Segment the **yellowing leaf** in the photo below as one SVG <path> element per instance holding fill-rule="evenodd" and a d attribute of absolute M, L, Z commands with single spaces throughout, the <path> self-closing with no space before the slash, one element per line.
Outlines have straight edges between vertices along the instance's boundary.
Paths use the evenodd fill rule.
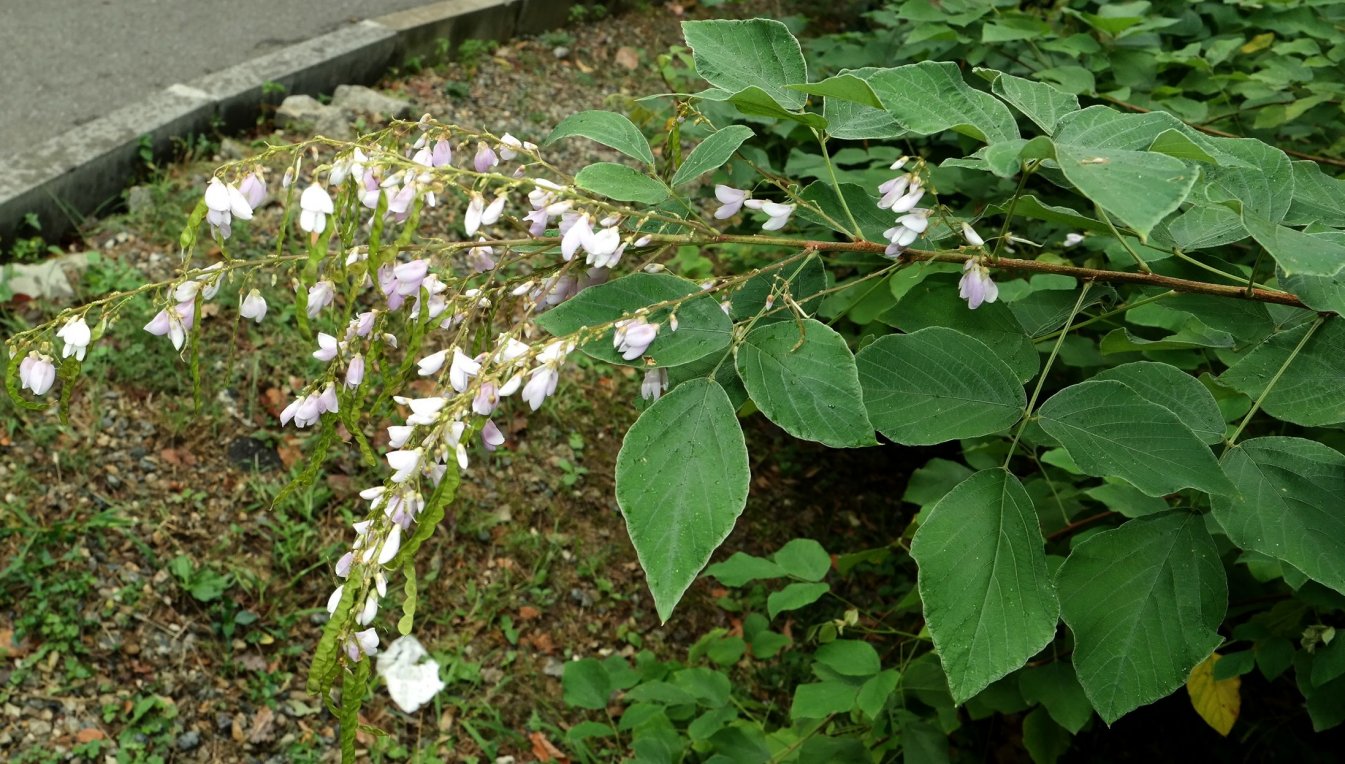
<path fill-rule="evenodd" d="M 1268 32 L 1256 36 L 1239 48 L 1239 51 L 1244 54 L 1251 54 L 1266 49 L 1274 42 L 1275 34 Z"/>
<path fill-rule="evenodd" d="M 1187 689 L 1194 709 L 1216 732 L 1225 737 L 1229 734 L 1238 716 L 1240 709 L 1240 676 L 1218 681 L 1213 680 L 1213 667 L 1221 657 L 1216 652 L 1200 664 L 1193 670 L 1187 682 Z"/>

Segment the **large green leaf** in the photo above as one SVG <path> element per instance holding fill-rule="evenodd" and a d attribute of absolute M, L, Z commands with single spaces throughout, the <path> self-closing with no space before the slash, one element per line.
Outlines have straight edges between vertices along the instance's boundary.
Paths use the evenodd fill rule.
<path fill-rule="evenodd" d="M 953 489 L 931 509 L 912 540 L 911 553 L 918 565 L 918 585 L 928 627 L 956 703 L 963 703 L 991 683 L 1018 668 L 1050 642 L 1055 633 L 1059 608 L 1046 563 L 1043 540 L 1034 505 L 1018 479 L 1001 468 L 980 471 Z"/>
<path fill-rule="evenodd" d="M 1132 520 L 1116 529 L 1099 533 L 1078 544 L 1056 575 L 1062 616 L 1075 638 L 1073 661 L 1079 680 L 1092 705 L 1109 725 L 1135 708 L 1165 697 L 1184 683 L 1193 668 L 1205 659 L 1223 640 L 1217 631 L 1227 609 L 1227 582 L 1218 551 L 1199 513 L 1175 511 Z"/>
<path fill-rule="evenodd" d="M 1059 121 L 1055 138 L 1056 158 L 1065 178 L 1085 196 L 1144 237 L 1165 217 L 1174 211 L 1189 194 L 1199 174 L 1194 167 L 1169 155 L 1143 150 L 1167 129 L 1184 128 L 1176 119 L 1159 112 L 1147 114 L 1122 114 L 1100 105 L 1065 115 Z"/>
<path fill-rule="evenodd" d="M 1288 225 L 1304 225 L 1315 223 L 1336 227 L 1345 227 L 1345 182 L 1325 174 L 1315 161 L 1293 161 L 1292 165 L 1294 182 L 1291 205 L 1282 222 Z"/>
<path fill-rule="evenodd" d="M 645 411 L 626 434 L 616 462 L 616 497 L 661 619 L 665 621 L 701 569 L 731 531 L 746 502 L 750 480 L 747 451 L 741 428 L 723 388 L 710 379 L 695 379 L 680 384 Z"/>
<path fill-rule="evenodd" d="M 806 94 L 787 88 L 788 85 L 807 82 L 807 67 L 799 44 L 783 23 L 767 19 L 684 21 L 682 27 L 686 43 L 692 50 L 697 73 L 710 84 L 734 94 L 749 87 L 759 87 L 780 105 L 792 110 L 801 110 L 806 102 Z"/>
<path fill-rule="evenodd" d="M 987 93 L 973 89 L 964 81 L 957 65 L 949 62 L 923 61 L 916 64 L 877 70 L 861 75 L 868 81 L 888 111 L 902 127 L 915 134 L 928 135 L 952 129 L 987 143 L 1017 139 L 1019 135 L 1013 114 L 1004 103 Z"/>
<path fill-rule="evenodd" d="M 1046 83 L 1026 79 L 994 70 L 977 68 L 975 73 L 990 81 L 992 92 L 1004 100 L 1026 116 L 1049 135 L 1063 116 L 1079 109 L 1078 97 Z"/>
<path fill-rule="evenodd" d="M 1248 138 L 1222 138 L 1205 136 L 1202 140 L 1218 152 L 1216 158 L 1222 160 L 1217 166 L 1203 168 L 1206 198 L 1215 203 L 1231 200 L 1239 200 L 1245 212 L 1272 222 L 1280 222 L 1290 207 L 1293 194 L 1294 174 L 1289 158 L 1282 151 L 1257 140 Z"/>
<path fill-rule="evenodd" d="M 672 185 L 678 185 L 691 181 L 708 171 L 716 169 L 726 163 L 743 143 L 754 134 L 750 127 L 739 125 L 732 125 L 711 134 L 689 154 L 672 179 Z"/>
<path fill-rule="evenodd" d="M 582 347 L 585 353 L 612 363 L 663 366 L 676 366 L 694 361 L 728 346 L 733 326 L 714 299 L 704 295 L 695 283 L 671 275 L 635 273 L 605 284 L 587 288 L 574 297 L 538 317 L 538 324 L 553 335 L 566 336 L 585 328 L 608 324 L 647 306 L 690 297 L 677 307 L 678 331 L 672 332 L 668 324 L 669 309 L 665 307 L 648 312 L 647 320 L 661 325 L 658 334 L 643 358 L 632 361 L 623 360 L 613 346 L 613 329 Z"/>
<path fill-rule="evenodd" d="M 1140 361 L 1109 368 L 1095 375 L 1095 380 L 1114 380 L 1126 385 L 1147 400 L 1170 410 L 1206 444 L 1220 443 L 1223 439 L 1226 426 L 1215 399 L 1208 389 L 1194 377 L 1168 364 Z"/>
<path fill-rule="evenodd" d="M 1044 665 L 1026 669 L 1018 674 L 1019 688 L 1025 700 L 1040 703 L 1057 723 L 1072 734 L 1077 734 L 1092 716 L 1093 711 L 1071 664 L 1058 660 Z"/>
<path fill-rule="evenodd" d="M 905 135 L 906 131 L 896 119 L 885 109 L 869 107 L 847 99 L 833 98 L 823 98 L 823 116 L 827 123 L 827 131 L 832 137 L 848 140 L 891 140 Z M 880 70 L 875 67 L 855 70 L 845 70 L 841 73 L 866 80 L 871 74 Z"/>
<path fill-rule="evenodd" d="M 1332 318 L 1318 328 L 1263 400 L 1262 407 L 1265 412 L 1279 419 L 1301 425 L 1316 426 L 1345 422 L 1345 326 L 1339 318 Z M 1259 397 L 1309 329 L 1309 325 L 1303 324 L 1270 336 L 1221 375 L 1220 382 L 1254 399 Z"/>
<path fill-rule="evenodd" d="M 1248 212 L 1243 214 L 1242 218 L 1245 228 L 1255 239 L 1275 260 L 1284 273 L 1290 275 L 1330 276 L 1345 270 L 1345 245 L 1329 237 L 1313 235 L 1268 221 Z"/>
<path fill-rule="evenodd" d="M 1319 582 L 1345 594 L 1345 455 L 1323 444 L 1299 438 L 1265 437 L 1242 442 L 1223 455 L 1224 469 L 1238 490 L 1238 495 L 1214 498 L 1213 516 L 1236 545 L 1280 559 Z"/>
<path fill-rule="evenodd" d="M 1008 428 L 1021 417 L 1027 400 L 1021 384 L 1012 370 L 981 341 L 946 327 L 930 327 L 910 334 L 885 336 L 860 350 L 856 359 L 865 405 L 875 428 L 893 441 L 907 445 L 931 445 L 951 440 L 991 434 Z"/>
<path fill-rule="evenodd" d="M 1118 381 L 1102 380 L 1082 382 L 1060 391 L 1039 408 L 1039 421 L 1042 428 L 1062 445 L 1081 469 L 1090 475 L 1120 477 L 1150 496 L 1163 496 L 1189 486 L 1210 493 L 1227 493 L 1233 490 L 1208 447 L 1173 412 Z"/>
<path fill-rule="evenodd" d="M 863 79 L 851 73 L 842 73 L 815 83 L 805 83 L 788 85 L 789 89 L 816 96 L 852 102 L 872 108 L 882 109 L 883 105 L 869 84 Z"/>
<path fill-rule="evenodd" d="M 594 110 L 572 114 L 560 122 L 546 138 L 545 143 L 550 144 L 562 138 L 573 136 L 582 136 L 615 149 L 639 161 L 652 165 L 654 160 L 648 141 L 635 125 L 623 115 L 607 111 Z"/>
<path fill-rule="evenodd" d="M 836 447 L 874 446 L 873 428 L 865 411 L 854 358 L 844 340 L 835 330 L 811 318 L 799 322 L 782 322 L 753 329 L 736 349 L 736 366 L 752 400 L 766 417 L 794 436 Z"/>
<path fill-rule="evenodd" d="M 575 177 L 575 185 L 582 189 L 603 195 L 615 200 L 637 202 L 651 205 L 655 205 L 667 198 L 669 192 L 666 186 L 661 182 L 625 165 L 608 162 L 599 162 L 583 167 Z"/>
<path fill-rule="evenodd" d="M 1021 382 L 1034 377 L 1040 365 L 1039 353 L 1008 307 L 1002 302 L 984 304 L 974 311 L 967 309 L 966 303 L 958 297 L 957 275 L 937 274 L 924 279 L 905 294 L 896 306 L 880 315 L 878 320 L 909 333 L 931 326 L 945 326 L 980 340 L 1005 362 Z"/>

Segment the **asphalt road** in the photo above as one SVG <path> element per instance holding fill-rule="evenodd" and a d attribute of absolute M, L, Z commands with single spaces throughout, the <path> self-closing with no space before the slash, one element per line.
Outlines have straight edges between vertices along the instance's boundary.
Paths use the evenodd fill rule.
<path fill-rule="evenodd" d="M 87 122 L 174 83 L 184 82 L 358 21 L 426 4 L 426 0 L 83 0 L 0 0 L 0 157 L 21 153 L 24 148 Z"/>

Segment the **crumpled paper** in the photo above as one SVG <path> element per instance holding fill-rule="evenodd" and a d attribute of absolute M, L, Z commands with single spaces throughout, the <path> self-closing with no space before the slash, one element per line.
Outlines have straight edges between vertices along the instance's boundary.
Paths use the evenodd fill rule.
<path fill-rule="evenodd" d="M 439 664 L 430 658 L 425 648 L 415 637 L 407 635 L 394 640 L 377 658 L 377 672 L 385 681 L 391 698 L 401 710 L 407 713 L 415 713 L 446 686 L 439 678 Z"/>

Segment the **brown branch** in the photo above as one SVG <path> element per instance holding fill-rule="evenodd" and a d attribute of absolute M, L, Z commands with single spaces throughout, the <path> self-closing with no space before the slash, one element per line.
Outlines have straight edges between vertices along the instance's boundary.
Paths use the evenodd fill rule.
<path fill-rule="evenodd" d="M 1247 289 L 1243 286 L 1221 285 L 1151 273 L 1105 270 L 1031 260 L 1000 257 L 996 259 L 984 259 L 984 266 L 996 269 L 1063 275 L 1104 283 L 1125 283 L 1164 288 L 1183 293 L 1212 295 L 1309 309 L 1298 297 L 1287 292 L 1262 288 Z M 714 242 L 751 244 L 776 243 L 817 251 L 843 251 L 882 254 L 886 245 L 862 240 L 853 242 L 805 241 L 783 239 L 776 240 L 768 237 L 722 235 L 714 238 Z M 906 250 L 899 258 L 907 263 L 916 261 L 962 263 L 974 256 L 959 252 Z"/>
<path fill-rule="evenodd" d="M 1289 155 L 1308 160 L 1340 167 L 1345 167 L 1345 160 L 1341 160 L 1297 151 L 1285 148 L 1282 151 Z M 1229 138 L 1241 138 L 1246 137 L 1229 132 L 1206 126 L 1182 121 L 1192 128 L 1213 136 Z M 1149 113 L 1153 110 L 1108 96 L 1099 96 L 1104 100 L 1121 107 L 1140 113 Z"/>
<path fill-rule="evenodd" d="M 1047 541 L 1053 541 L 1070 534 L 1085 526 L 1104 519 L 1117 515 L 1119 513 L 1112 511 L 1104 511 L 1070 523 L 1047 536 Z"/>

